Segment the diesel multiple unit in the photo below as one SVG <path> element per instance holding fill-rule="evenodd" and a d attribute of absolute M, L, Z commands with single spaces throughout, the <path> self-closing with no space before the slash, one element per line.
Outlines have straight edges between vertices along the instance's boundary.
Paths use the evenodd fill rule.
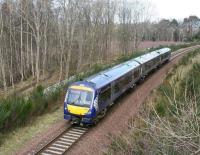
<path fill-rule="evenodd" d="M 158 50 L 148 53 L 113 67 L 94 75 L 82 81 L 75 82 L 71 84 L 68 88 L 65 99 L 64 104 L 64 119 L 69 120 L 77 124 L 95 124 L 99 119 L 105 115 L 107 108 L 113 104 L 113 101 L 121 95 L 128 89 L 133 86 L 138 82 L 146 77 L 149 73 L 170 60 L 171 54 L 171 48 L 163 48 Z"/>

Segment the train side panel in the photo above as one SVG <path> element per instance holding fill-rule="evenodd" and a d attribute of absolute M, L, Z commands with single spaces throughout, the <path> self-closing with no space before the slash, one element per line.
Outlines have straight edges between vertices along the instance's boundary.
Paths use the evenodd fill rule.
<path fill-rule="evenodd" d="M 134 85 L 140 80 L 141 76 L 141 66 L 139 66 L 131 71 L 125 75 L 117 79 L 108 85 L 105 86 L 99 90 L 99 109 L 101 111 L 103 110 L 112 104 L 112 102 L 118 98 L 120 96 L 128 89 L 132 87 Z"/>

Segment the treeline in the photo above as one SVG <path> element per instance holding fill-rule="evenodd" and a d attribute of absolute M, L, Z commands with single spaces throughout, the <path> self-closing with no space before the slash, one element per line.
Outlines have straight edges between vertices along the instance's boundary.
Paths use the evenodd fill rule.
<path fill-rule="evenodd" d="M 189 16 L 188 18 L 184 18 L 183 21 L 178 21 L 175 19 L 171 20 L 165 19 L 160 20 L 158 23 L 151 23 L 147 29 L 146 28 L 146 32 L 144 36 L 144 40 L 148 40 L 157 41 L 161 40 L 168 41 L 192 41 L 199 40 L 200 28 L 200 18 L 199 18 L 196 16 Z"/>
<path fill-rule="evenodd" d="M 73 74 L 80 72 L 98 62 L 107 62 L 115 56 L 128 53 L 136 49 L 141 41 L 146 40 L 152 40 L 183 41 L 185 33 L 182 32 L 182 27 L 174 21 L 170 22 L 176 24 L 166 24 L 168 20 L 155 23 L 150 22 L 152 9 L 151 5 L 144 1 L 139 1 L 135 0 L 130 3 L 124 0 L 117 1 L 111 0 L 23 0 L 2 0 L 0 6 L 0 87 L 6 91 L 8 86 L 13 86 L 20 81 L 24 81 L 31 77 L 36 83 L 45 78 L 54 74 L 58 74 L 60 80 L 68 77 Z"/>

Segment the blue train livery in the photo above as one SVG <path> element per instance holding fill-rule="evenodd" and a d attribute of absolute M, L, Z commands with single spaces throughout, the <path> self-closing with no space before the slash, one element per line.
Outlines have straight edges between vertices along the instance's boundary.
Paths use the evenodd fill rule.
<path fill-rule="evenodd" d="M 163 64 L 169 61 L 171 56 L 171 48 L 163 48 L 158 50 L 145 54 L 139 57 L 135 58 L 113 67 L 92 76 L 82 81 L 75 82 L 70 85 L 67 90 L 65 99 L 64 104 L 64 119 L 71 121 L 75 124 L 85 124 L 90 125 L 95 124 L 105 115 L 107 110 L 114 102 L 114 100 L 124 93 L 128 89 L 136 85 L 140 80 L 145 78 L 149 73 Z"/>

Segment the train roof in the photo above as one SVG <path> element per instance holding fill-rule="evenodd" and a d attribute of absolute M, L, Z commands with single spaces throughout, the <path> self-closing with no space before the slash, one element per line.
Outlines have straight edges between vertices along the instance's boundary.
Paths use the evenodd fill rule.
<path fill-rule="evenodd" d="M 168 52 L 171 52 L 171 49 L 169 48 L 161 48 L 163 49 L 156 50 L 141 56 L 134 59 L 135 60 L 140 63 L 142 64 L 149 61 L 150 60 L 157 57 L 158 56 L 164 54 Z"/>
<path fill-rule="evenodd" d="M 171 52 L 171 49 L 169 48 L 163 48 L 155 51 L 158 52 L 160 54 L 164 54 L 168 52 Z"/>
<path fill-rule="evenodd" d="M 106 70 L 99 73 L 86 79 L 86 81 L 90 82 L 95 84 L 96 89 L 98 89 L 117 79 L 129 72 L 140 65 L 140 64 L 132 59 L 128 61 L 118 65 Z"/>
<path fill-rule="evenodd" d="M 136 58 L 134 60 L 140 63 L 141 64 L 145 63 L 149 61 L 154 58 L 158 57 L 160 54 L 158 52 L 154 51 L 152 52 L 151 52 Z"/>
<path fill-rule="evenodd" d="M 79 81 L 82 83 L 78 83 L 76 84 L 86 83 L 84 84 L 91 83 L 96 90 L 97 89 L 101 88 L 106 85 L 110 83 L 110 82 L 115 80 L 121 77 L 135 68 L 136 68 L 142 64 L 158 56 L 167 52 L 172 51 L 168 48 L 162 48 L 164 49 L 157 50 L 146 54 L 136 58 L 130 60 L 113 67 L 106 70 L 100 72 L 94 75 L 87 78 L 83 81 Z"/>

